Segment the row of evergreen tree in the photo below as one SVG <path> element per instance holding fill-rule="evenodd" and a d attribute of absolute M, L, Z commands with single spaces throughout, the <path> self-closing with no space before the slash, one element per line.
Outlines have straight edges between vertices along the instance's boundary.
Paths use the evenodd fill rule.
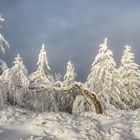
<path fill-rule="evenodd" d="M 37 70 L 29 75 L 27 70 L 22 60 L 22 59 L 19 54 L 14 58 L 13 65 L 11 68 L 5 67 L 5 68 L 1 76 L 0 77 L 0 81 L 7 84 L 7 83 L 11 86 L 17 86 L 22 87 L 26 89 L 30 86 L 35 86 L 44 85 L 53 86 L 53 85 L 58 83 L 60 84 L 59 86 L 67 87 L 68 86 L 72 85 L 72 84 L 74 81 L 76 74 L 74 70 L 74 64 L 70 61 L 68 61 L 67 66 L 66 74 L 64 75 L 64 79 L 63 83 L 60 82 L 61 76 L 60 74 L 55 74 L 55 76 L 52 76 L 49 72 L 51 69 L 48 63 L 48 60 L 45 48 L 45 45 L 43 44 L 39 54 L 38 61 L 36 65 L 37 65 Z"/>
<path fill-rule="evenodd" d="M 130 46 L 125 46 L 124 53 L 121 60 L 121 64 L 118 69 L 114 60 L 112 51 L 108 48 L 107 43 L 107 39 L 105 39 L 103 43 L 99 47 L 99 52 L 95 58 L 92 65 L 91 70 L 86 82 L 85 81 L 84 86 L 91 90 L 97 96 L 100 101 L 105 101 L 109 103 L 113 104 L 117 107 L 124 109 L 134 109 L 140 107 L 140 74 L 139 65 L 135 63 L 135 59 L 134 54 Z M 1 71 L 0 82 L 2 86 L 7 87 L 9 91 L 14 89 L 18 87 L 25 91 L 31 86 L 36 87 L 34 86 L 39 86 L 43 85 L 48 86 L 56 86 L 60 88 L 64 87 L 66 88 L 73 85 L 75 81 L 76 74 L 74 70 L 74 65 L 70 60 L 67 64 L 67 68 L 65 76 L 63 81 L 60 80 L 61 76 L 60 74 L 53 76 L 49 73 L 50 69 L 47 56 L 45 49 L 45 45 L 43 44 L 39 54 L 37 65 L 37 70 L 29 75 L 27 70 L 19 54 L 14 59 L 12 68 L 8 68 L 5 62 L 1 60 L 1 67 L 0 65 Z M 0 51 L 5 52 L 5 46 L 9 46 L 8 42 L 4 38 L 0 33 Z M 3 17 L 0 14 L 0 22 L 4 21 Z"/>
<path fill-rule="evenodd" d="M 131 46 L 125 46 L 124 54 L 123 55 L 121 60 L 121 64 L 119 68 L 116 68 L 116 64 L 113 58 L 113 54 L 111 50 L 108 48 L 107 43 L 107 39 L 105 39 L 103 44 L 100 45 L 99 52 L 94 61 L 92 65 L 91 71 L 87 79 L 86 85 L 90 90 L 94 91 L 97 96 L 100 100 L 105 100 L 110 103 L 111 103 L 120 108 L 125 109 L 132 109 L 139 108 L 140 106 L 140 74 L 139 65 L 135 63 L 135 58 Z"/>
<path fill-rule="evenodd" d="M 113 54 L 111 50 L 108 48 L 107 43 L 107 39 L 105 39 L 104 43 L 99 46 L 99 52 L 94 61 L 92 65 L 91 71 L 85 83 L 85 86 L 95 93 L 100 101 L 104 100 L 120 108 L 130 109 L 138 108 L 140 104 L 140 74 L 139 65 L 135 63 L 134 59 L 135 61 L 134 55 L 130 46 L 125 46 L 125 50 L 123 56 L 121 60 L 121 64 L 120 68 L 116 68 L 116 64 L 113 58 Z M 37 86 L 42 85 L 54 86 L 57 83 L 59 83 L 59 87 L 68 87 L 72 85 L 74 83 L 76 74 L 74 70 L 74 65 L 70 60 L 67 64 L 67 68 L 66 73 L 64 77 L 64 81 L 62 83 L 60 80 L 60 75 L 56 75 L 55 78 L 49 73 L 50 68 L 48 64 L 48 59 L 46 53 L 44 44 L 43 44 L 39 54 L 37 65 L 37 70 L 29 75 L 25 66 L 23 63 L 22 59 L 19 54 L 15 58 L 13 62 L 13 67 L 5 69 L 1 76 L 0 77 L 0 81 L 5 84 L 6 83 L 10 87 L 16 87 L 18 86 L 23 88 L 26 89 L 31 85 Z"/>

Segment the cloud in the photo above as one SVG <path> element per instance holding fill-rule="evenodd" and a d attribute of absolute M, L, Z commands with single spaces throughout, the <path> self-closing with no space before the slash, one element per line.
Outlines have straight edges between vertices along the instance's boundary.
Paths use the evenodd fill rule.
<path fill-rule="evenodd" d="M 78 76 L 76 80 L 85 81 L 90 69 L 91 64 L 94 58 L 98 51 L 98 46 L 104 39 L 107 35 L 109 42 L 109 46 L 112 50 L 117 63 L 119 64 L 120 59 L 123 52 L 123 46 L 127 44 L 132 46 L 135 53 L 136 58 L 136 62 L 140 64 L 140 54 L 139 56 L 140 48 L 139 46 L 140 42 L 139 36 L 140 36 L 139 26 L 140 24 L 140 14 L 139 16 L 140 8 L 139 1 L 123 0 L 113 1 L 109 0 L 105 1 L 91 0 L 73 0 L 69 1 L 61 0 L 60 1 L 56 0 L 41 0 L 43 1 L 31 0 L 20 1 L 18 0 L 13 1 L 5 0 L 0 1 L 0 10 L 7 20 L 2 31 L 5 35 L 11 45 L 11 50 L 8 51 L 4 57 L 4 58 L 11 67 L 11 62 L 14 57 L 19 52 L 23 58 L 24 62 L 27 66 L 30 72 L 35 70 L 35 65 L 37 60 L 37 56 L 43 42 L 48 43 L 47 52 L 50 64 L 52 68 L 52 72 L 65 74 L 66 64 L 69 59 L 70 59 L 74 62 L 77 74 Z"/>

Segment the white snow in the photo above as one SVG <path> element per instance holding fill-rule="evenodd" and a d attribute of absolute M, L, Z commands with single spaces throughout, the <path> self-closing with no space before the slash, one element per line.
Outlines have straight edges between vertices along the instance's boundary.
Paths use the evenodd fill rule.
<path fill-rule="evenodd" d="M 41 113 L 37 113 L 33 112 L 23 109 L 11 107 L 8 107 L 4 110 L 0 111 L 0 140 L 140 140 L 140 109 L 133 111 L 125 111 L 119 110 L 112 106 L 107 106 L 104 111 L 104 115 L 97 115 L 94 111 L 79 113 L 81 114 L 69 114 L 62 112 L 56 113 L 52 112 L 48 113 L 47 112 Z"/>
<path fill-rule="evenodd" d="M 140 140 L 140 109 L 135 108 L 139 108 L 140 94 L 140 73 L 139 66 L 134 62 L 135 58 L 130 46 L 127 45 L 121 60 L 121 67 L 118 69 L 114 60 L 112 51 L 107 47 L 107 39 L 105 39 L 103 43 L 99 47 L 99 52 L 94 61 L 89 75 L 86 84 L 80 83 L 85 89 L 92 90 L 90 94 L 95 93 L 102 105 L 103 113 L 99 115 L 95 111 L 94 106 L 89 106 L 85 98 L 86 94 L 79 95 L 81 92 L 70 88 L 75 82 L 76 72 L 75 74 L 74 64 L 69 60 L 67 64 L 67 71 L 62 82 L 60 74 L 53 76 L 48 72 L 51 70 L 49 66 L 48 59 L 44 44 L 43 44 L 39 54 L 37 65 L 37 70 L 29 75 L 19 54 L 15 57 L 12 68 L 8 68 L 6 64 L 3 60 L 0 60 L 0 127 L 0 140 Z M 0 52 L 5 52 L 5 48 L 10 46 L 1 33 L 0 34 Z M 0 13 L 0 28 L 4 18 Z M 128 110 L 122 110 L 115 108 L 115 106 L 122 109 L 137 109 L 132 111 Z M 94 104 L 98 103 L 97 102 L 94 97 Z M 13 104 L 18 106 L 9 106 Z M 27 109 L 23 109 L 24 106 Z"/>

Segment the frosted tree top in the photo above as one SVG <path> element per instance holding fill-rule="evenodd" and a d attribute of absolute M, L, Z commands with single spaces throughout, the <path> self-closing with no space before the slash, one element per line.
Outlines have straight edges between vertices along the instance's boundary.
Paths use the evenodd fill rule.
<path fill-rule="evenodd" d="M 44 42 L 40 51 L 37 64 L 38 66 L 38 70 L 46 69 L 51 70 L 51 68 L 50 68 L 48 63 L 48 59 L 45 48 L 45 45 Z"/>

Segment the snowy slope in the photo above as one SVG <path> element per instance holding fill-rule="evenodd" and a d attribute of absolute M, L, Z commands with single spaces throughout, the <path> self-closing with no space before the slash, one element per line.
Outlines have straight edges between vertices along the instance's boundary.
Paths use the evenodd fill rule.
<path fill-rule="evenodd" d="M 128 112 L 119 110 L 112 107 L 107 107 L 103 115 L 98 115 L 94 112 L 86 112 L 79 114 L 73 114 L 73 115 L 66 113 L 62 112 L 56 113 L 52 112 L 48 113 L 47 112 L 43 113 L 36 113 L 23 109 L 11 107 L 7 107 L 4 111 L 0 111 L 0 140 L 139 140 L 140 138 L 140 109 L 133 111 Z"/>

